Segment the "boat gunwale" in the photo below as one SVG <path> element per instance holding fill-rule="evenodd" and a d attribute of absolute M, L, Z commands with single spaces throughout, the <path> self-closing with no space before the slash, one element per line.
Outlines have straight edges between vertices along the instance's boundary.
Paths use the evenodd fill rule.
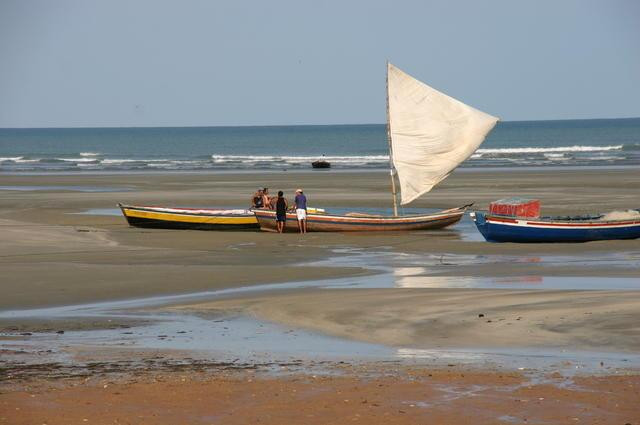
<path fill-rule="evenodd" d="M 323 214 L 307 213 L 307 219 L 311 219 L 326 218 L 326 221 L 333 220 L 347 223 L 352 222 L 359 222 L 366 221 L 374 223 L 376 222 L 389 222 L 410 223 L 417 220 L 424 219 L 438 220 L 439 219 L 465 215 L 465 209 L 460 209 L 449 212 L 430 214 L 421 214 L 398 216 L 380 216 L 372 217 L 352 216 L 331 214 L 321 213 Z M 272 210 L 254 210 L 255 218 L 267 218 L 272 219 L 276 213 Z M 288 220 L 290 215 L 292 219 L 296 218 L 295 213 L 289 212 L 287 214 L 287 218 Z"/>
<path fill-rule="evenodd" d="M 579 219 L 577 215 L 575 219 L 565 220 L 559 220 L 552 217 L 533 217 L 511 216 L 493 214 L 483 211 L 474 211 L 473 214 L 481 213 L 485 216 L 485 220 L 489 223 L 502 224 L 513 224 L 525 226 L 551 227 L 562 226 L 572 228 L 594 228 L 612 226 L 631 226 L 640 225 L 640 217 L 636 219 L 606 220 L 588 219 Z"/>
<path fill-rule="evenodd" d="M 150 206 L 136 206 L 132 205 L 118 204 L 118 206 L 126 216 L 125 210 L 129 210 L 149 212 L 157 214 L 165 214 L 191 216 L 212 217 L 249 217 L 254 216 L 254 211 L 250 209 L 229 209 L 225 211 L 245 211 L 242 213 L 224 213 L 225 209 L 220 209 L 216 210 L 212 209 L 181 208 L 174 208 Z"/>

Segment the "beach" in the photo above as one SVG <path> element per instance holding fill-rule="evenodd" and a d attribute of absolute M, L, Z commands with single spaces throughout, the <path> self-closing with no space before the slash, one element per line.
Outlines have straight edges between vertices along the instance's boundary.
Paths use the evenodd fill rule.
<path fill-rule="evenodd" d="M 202 173 L 3 174 L 0 178 L 0 288 L 0 325 L 4 378 L 0 384 L 0 423 L 69 423 L 86 419 L 91 423 L 172 423 L 172 416 L 150 408 L 139 422 L 126 413 L 144 399 L 159 409 L 169 406 L 194 412 L 190 423 L 210 423 L 221 414 L 226 423 L 289 423 L 299 410 L 307 416 L 297 423 L 343 423 L 347 421 L 417 423 L 431 414 L 441 423 L 457 423 L 456 418 L 477 418 L 479 423 L 534 422 L 579 423 L 637 423 L 640 356 L 640 242 L 636 240 L 561 244 L 500 244 L 484 242 L 468 218 L 449 229 L 400 233 L 343 233 L 275 234 L 256 231 L 214 232 L 131 228 L 117 210 L 117 204 L 231 208 L 247 207 L 251 195 L 260 185 L 291 198 L 296 188 L 303 188 L 312 207 L 345 209 L 390 208 L 389 175 L 381 170 L 314 172 L 273 171 Z M 473 208 L 486 209 L 490 201 L 515 195 L 542 200 L 542 214 L 580 214 L 637 208 L 638 167 L 523 168 L 517 169 L 459 169 L 426 196 L 411 204 L 412 209 L 447 209 L 475 202 Z M 217 339 L 215 350 L 181 345 L 180 335 L 153 335 L 162 345 L 148 345 L 135 339 L 137 330 L 174 313 L 182 325 L 207 326 L 210 337 L 273 325 L 274 334 L 292 332 L 301 341 L 328 341 L 343 350 L 337 358 L 326 351 L 271 351 L 246 337 L 247 354 Z M 77 397 L 109 411 L 92 419 Z M 103 331 L 116 336 L 128 331 L 126 345 L 111 339 L 89 340 Z M 476 361 L 462 361 L 462 353 L 493 353 Z M 65 406 L 65 416 L 52 416 L 51 405 Z M 454 388 L 455 397 L 443 397 L 445 384 Z M 549 361 L 530 360 L 531 353 L 539 353 Z M 279 387 L 282 398 L 267 389 Z M 440 354 L 453 349 L 459 356 Z M 157 355 L 162 361 L 144 363 Z M 539 410 L 549 402 L 556 407 Z"/>
<path fill-rule="evenodd" d="M 341 425 L 345 424 L 528 425 L 640 425 L 640 86 L 637 5 L 632 2 L 337 2 L 81 2 L 72 0 L 23 2 L 0 1 L 0 314 L 0 425 L 134 424 L 139 425 Z"/>
<path fill-rule="evenodd" d="M 638 241 L 606 241 L 583 244 L 493 244 L 462 240 L 455 226 L 441 231 L 386 234 L 311 233 L 303 237 L 255 232 L 203 232 L 132 228 L 115 209 L 118 202 L 144 205 L 246 207 L 256 186 L 270 186 L 272 191 L 283 190 L 291 197 L 298 186 L 303 187 L 312 206 L 359 207 L 383 207 L 390 204 L 387 176 L 383 172 L 345 173 L 283 173 L 243 174 L 49 175 L 4 175 L 0 186 L 34 187 L 55 186 L 53 190 L 0 190 L 0 205 L 3 230 L 0 257 L 6 272 L 3 285 L 16 285 L 0 302 L 5 309 L 85 302 L 178 292 L 194 292 L 209 288 L 319 278 L 366 272 L 357 268 L 338 270 L 334 267 L 303 267 L 298 264 L 329 257 L 334 248 L 351 247 L 372 250 L 379 246 L 403 252 L 501 255 L 516 254 L 567 254 L 633 251 L 638 249 Z M 474 202 L 479 209 L 498 198 L 518 195 L 542 199 L 543 214 L 582 213 L 628 208 L 635 205 L 635 190 L 640 183 L 640 171 L 627 169 L 502 171 L 456 172 L 428 196 L 415 202 L 417 208 L 449 208 Z M 553 274 L 562 274 L 566 269 L 572 274 L 636 275 L 633 269 L 602 267 L 574 267 L 570 264 L 555 264 Z M 540 266 L 523 263 L 518 266 L 505 262 L 482 272 L 486 274 L 526 274 Z M 77 214 L 92 209 L 113 209 L 113 215 Z M 188 266 L 189 279 L 179 278 Z M 89 288 L 85 283 L 91 276 L 93 281 Z M 482 263 L 468 267 L 483 268 Z M 46 286 L 41 282 L 47 276 Z"/>

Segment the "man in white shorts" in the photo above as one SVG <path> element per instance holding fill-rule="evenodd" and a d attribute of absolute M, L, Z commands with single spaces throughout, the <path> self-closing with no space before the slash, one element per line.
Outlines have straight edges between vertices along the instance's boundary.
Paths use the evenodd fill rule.
<path fill-rule="evenodd" d="M 302 189 L 297 189 L 294 203 L 297 217 L 299 230 L 301 234 L 305 234 L 307 230 L 306 226 L 307 212 L 307 201 L 306 197 L 303 193 Z"/>

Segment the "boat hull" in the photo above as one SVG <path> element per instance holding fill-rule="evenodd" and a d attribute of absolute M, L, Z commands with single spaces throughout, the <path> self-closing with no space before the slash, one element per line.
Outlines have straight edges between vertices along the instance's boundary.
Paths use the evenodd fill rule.
<path fill-rule="evenodd" d="M 140 206 L 134 206 L 118 204 L 129 224 L 136 227 L 170 229 L 209 230 L 255 230 L 260 228 L 252 210 L 215 210 L 180 208 L 171 208 Z"/>
<path fill-rule="evenodd" d="M 326 161 L 316 161 L 312 162 L 312 168 L 317 169 L 327 169 L 331 167 L 330 163 Z"/>
<path fill-rule="evenodd" d="M 383 231 L 403 231 L 433 229 L 443 228 L 455 224 L 461 219 L 465 211 L 464 207 L 445 211 L 434 214 L 391 217 L 377 216 L 355 216 L 307 213 L 307 231 L 312 232 L 360 232 Z M 254 210 L 255 214 L 261 230 L 273 232 L 277 231 L 274 211 L 264 210 Z M 299 232 L 296 213 L 287 213 L 284 232 Z"/>
<path fill-rule="evenodd" d="M 583 242 L 601 240 L 635 239 L 640 237 L 640 219 L 616 220 L 607 221 L 599 220 L 570 220 L 536 219 L 520 217 L 509 217 L 493 215 L 482 212 L 475 212 L 471 214 L 479 231 L 487 241 L 492 242 L 547 243 L 552 242 Z"/>

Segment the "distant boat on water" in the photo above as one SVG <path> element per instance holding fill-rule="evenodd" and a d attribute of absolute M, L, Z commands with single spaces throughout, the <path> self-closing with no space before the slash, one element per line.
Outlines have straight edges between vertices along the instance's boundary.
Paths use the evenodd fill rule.
<path fill-rule="evenodd" d="M 428 86 L 388 63 L 387 68 L 387 135 L 390 157 L 391 190 L 393 201 L 393 216 L 352 213 L 342 215 L 326 213 L 322 214 L 307 212 L 307 231 L 398 231 L 443 228 L 459 221 L 469 205 L 429 214 L 398 215 L 398 190 L 401 196 L 400 204 L 408 204 L 429 191 L 452 172 L 461 163 L 471 156 L 498 122 L 497 118 L 475 109 Z M 275 211 L 259 210 L 254 212 L 262 230 L 276 231 Z M 293 214 L 287 220 L 285 231 L 297 231 L 295 218 Z M 396 177 L 400 187 L 396 189 Z"/>
<path fill-rule="evenodd" d="M 331 165 L 328 161 L 321 159 L 323 160 L 318 160 L 311 163 L 313 169 L 327 169 L 331 167 Z"/>

